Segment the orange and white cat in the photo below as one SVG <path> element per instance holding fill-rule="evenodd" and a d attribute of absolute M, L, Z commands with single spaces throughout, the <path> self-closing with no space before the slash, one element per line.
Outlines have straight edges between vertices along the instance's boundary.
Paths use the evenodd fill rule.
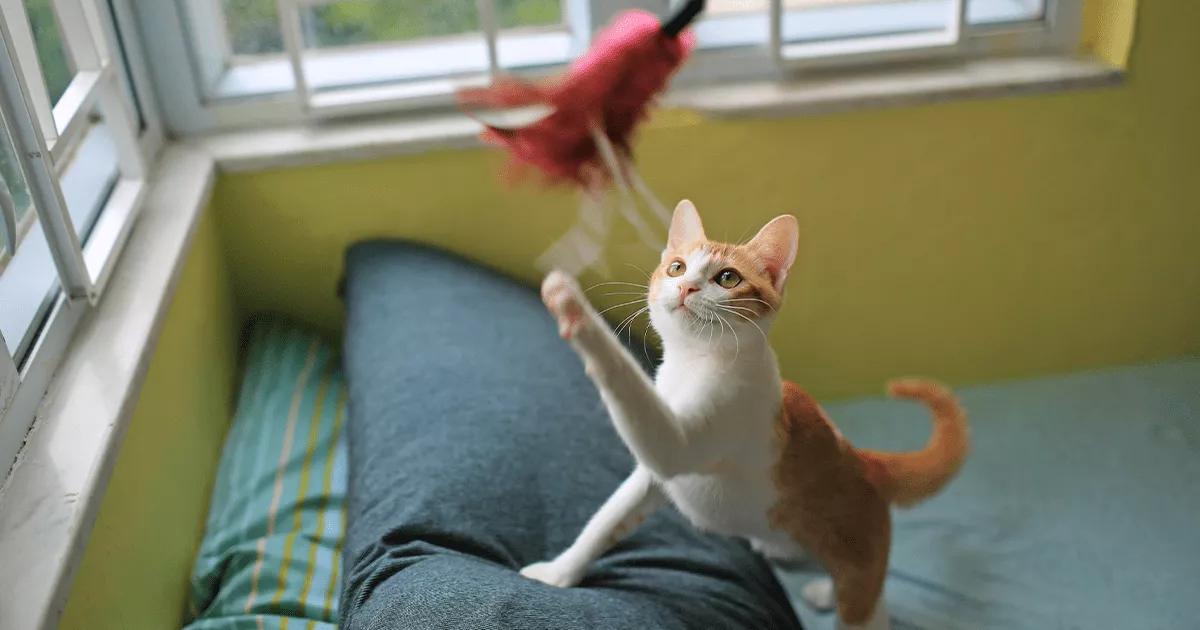
<path fill-rule="evenodd" d="M 685 200 L 676 208 L 660 266 L 652 274 L 647 297 L 651 323 L 663 341 L 663 359 L 653 383 L 588 302 L 573 278 L 557 271 L 547 276 L 542 287 L 543 300 L 557 320 L 560 334 L 577 350 L 600 393 L 618 433 L 637 460 L 636 468 L 586 525 L 574 543 L 554 559 L 524 567 L 522 575 L 562 588 L 579 583 L 589 564 L 668 500 L 699 529 L 745 538 L 768 558 L 791 562 L 810 552 L 829 572 L 832 580 L 810 584 L 805 597 L 837 604 L 839 628 L 883 629 L 890 625 L 882 596 L 890 545 L 890 504 L 910 505 L 937 492 L 959 471 L 969 448 L 965 414 L 949 391 L 929 381 L 905 380 L 890 383 L 890 394 L 922 401 L 932 410 L 934 430 L 925 449 L 910 453 L 887 453 L 857 449 L 844 439 L 807 392 L 780 378 L 777 361 L 765 335 L 781 306 L 783 289 L 798 248 L 798 223 L 790 214 L 773 219 L 745 246 L 708 241 L 695 207 Z"/>

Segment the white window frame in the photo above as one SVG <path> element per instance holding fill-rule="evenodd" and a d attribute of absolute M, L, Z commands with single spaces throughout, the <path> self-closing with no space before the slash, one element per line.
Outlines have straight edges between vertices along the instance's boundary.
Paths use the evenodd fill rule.
<path fill-rule="evenodd" d="M 129 0 L 52 0 L 65 54 L 73 63 L 74 77 L 53 107 L 39 64 L 29 22 L 21 0 L 0 0 L 0 121 L 8 127 L 17 164 L 31 195 L 32 207 L 16 233 L 16 250 L 7 252 L 1 272 L 13 274 L 7 284 L 0 275 L 0 307 L 38 313 L 20 332 L 22 339 L 7 339 L 0 343 L 0 480 L 6 475 L 34 421 L 39 404 L 78 324 L 91 312 L 101 296 L 140 209 L 151 165 L 163 142 L 163 134 Z M 80 212 L 95 216 L 85 242 L 75 230 Z M 102 114 L 103 124 L 93 124 L 93 112 Z M 112 154 L 114 161 L 96 158 Z"/>
<path fill-rule="evenodd" d="M 172 0 L 139 4 L 138 11 L 155 63 L 156 81 L 170 128 L 185 135 L 259 126 L 293 124 L 374 113 L 398 113 L 452 108 L 454 88 L 485 83 L 499 70 L 534 76 L 556 72 L 587 46 L 590 34 L 624 9 L 641 8 L 665 15 L 674 0 L 564 0 L 564 27 L 497 32 L 494 21 L 485 19 L 483 32 L 452 38 L 315 53 L 300 49 L 297 13 L 301 8 L 338 0 L 279 0 L 286 54 L 251 59 L 231 58 L 219 0 Z M 754 15 L 706 15 L 695 25 L 701 47 L 674 82 L 681 86 L 764 79 L 787 80 L 809 72 L 841 67 L 965 60 L 991 55 L 1072 55 L 1077 47 L 1083 0 L 1046 0 L 1042 20 L 1007 23 L 967 24 L 967 2 L 1016 5 L 1031 0 L 889 0 L 911 4 L 941 2 L 949 8 L 944 32 L 856 38 L 834 44 L 791 44 L 785 31 L 784 0 L 745 0 L 763 8 Z M 447 75 L 390 83 L 405 58 L 443 59 L 455 52 L 476 57 L 473 67 L 461 67 Z M 359 86 L 338 86 L 338 69 L 370 67 L 373 60 L 392 74 L 361 80 Z M 502 68 L 506 53 L 524 55 L 514 68 Z M 491 0 L 479 0 L 482 18 L 488 15 Z M 195 37 L 209 37 L 205 46 L 192 45 Z"/>

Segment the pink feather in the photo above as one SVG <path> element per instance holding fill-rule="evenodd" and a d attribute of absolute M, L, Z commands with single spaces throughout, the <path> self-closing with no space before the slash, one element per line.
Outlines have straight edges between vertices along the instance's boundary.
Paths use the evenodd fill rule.
<path fill-rule="evenodd" d="M 506 148 L 511 162 L 518 172 L 531 168 L 542 173 L 548 183 L 591 187 L 606 183 L 611 176 L 601 161 L 589 127 L 595 121 L 602 121 L 606 134 L 618 152 L 630 157 L 632 139 L 637 126 L 647 118 L 649 106 L 695 47 L 695 35 L 689 31 L 674 37 L 662 33 L 658 18 L 651 13 L 634 10 L 619 14 L 605 30 L 598 34 L 591 48 L 572 64 L 566 74 L 544 85 L 535 85 L 515 79 L 501 79 L 488 88 L 465 90 L 459 93 L 460 104 L 466 109 L 486 107 L 515 107 L 539 104 L 551 107 L 553 112 L 533 124 L 517 129 L 487 128 L 481 136 L 485 141 Z"/>

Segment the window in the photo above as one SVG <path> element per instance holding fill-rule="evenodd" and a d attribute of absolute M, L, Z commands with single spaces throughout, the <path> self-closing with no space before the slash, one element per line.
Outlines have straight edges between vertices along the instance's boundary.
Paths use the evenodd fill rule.
<path fill-rule="evenodd" d="M 539 76 L 557 71 L 588 46 L 591 33 L 623 9 L 640 8 L 665 15 L 677 0 L 263 0 L 166 0 L 138 5 L 149 45 L 163 62 L 158 75 L 159 93 L 172 126 L 184 133 L 368 113 L 451 107 L 455 87 L 484 83 L 497 72 Z M 696 27 L 701 49 L 676 80 L 679 84 L 782 77 L 822 67 L 901 61 L 910 62 L 1000 54 L 1064 54 L 1075 47 L 1082 0 L 711 0 Z"/>
<path fill-rule="evenodd" d="M 135 79 L 143 70 L 126 62 L 125 52 L 136 43 L 120 25 L 130 14 L 121 0 L 0 0 L 0 195 L 0 472 L 8 469 L 32 421 L 34 410 L 74 329 L 101 294 L 138 209 L 145 182 L 146 165 L 161 139 L 158 125 L 144 101 L 145 85 Z"/>

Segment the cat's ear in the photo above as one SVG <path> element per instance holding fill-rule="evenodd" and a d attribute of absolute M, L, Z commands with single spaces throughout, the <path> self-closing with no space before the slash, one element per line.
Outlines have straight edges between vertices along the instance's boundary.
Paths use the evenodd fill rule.
<path fill-rule="evenodd" d="M 782 215 L 767 223 L 748 244 L 763 261 L 777 291 L 781 291 L 796 257 L 798 248 L 799 228 L 797 219 L 791 215 Z"/>
<path fill-rule="evenodd" d="M 669 231 L 667 247 L 667 251 L 674 250 L 690 243 L 701 240 L 706 240 L 706 238 L 700 217 L 694 204 L 686 199 L 679 202 L 674 212 Z"/>

